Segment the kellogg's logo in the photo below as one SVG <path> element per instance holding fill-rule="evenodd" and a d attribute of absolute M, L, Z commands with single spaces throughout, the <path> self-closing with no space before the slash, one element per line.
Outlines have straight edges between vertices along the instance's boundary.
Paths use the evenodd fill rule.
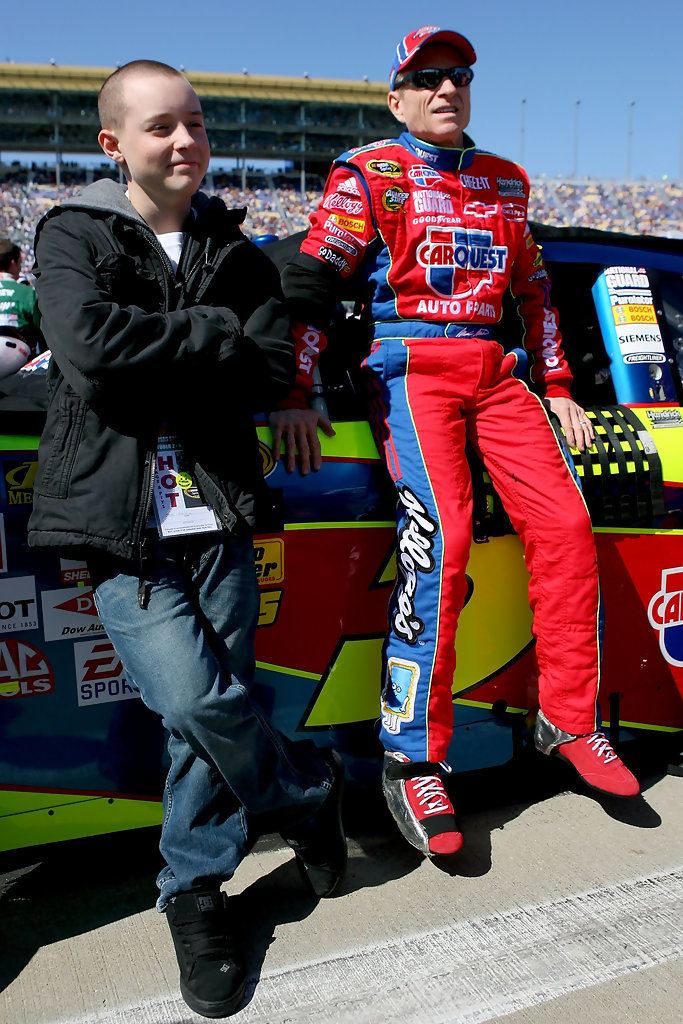
<path fill-rule="evenodd" d="M 438 295 L 464 297 L 477 294 L 484 285 L 492 283 L 494 273 L 503 273 L 506 267 L 508 251 L 507 246 L 493 246 L 493 235 L 491 231 L 450 228 L 432 226 L 427 228 L 427 238 L 417 247 L 416 256 L 420 265 L 426 268 L 427 285 Z M 458 271 L 467 271 L 463 287 L 458 289 Z M 478 280 L 471 272 L 481 272 Z"/>
<path fill-rule="evenodd" d="M 651 598 L 648 609 L 648 616 L 650 623 L 659 633 L 659 642 L 662 655 L 669 664 L 683 668 L 683 566 L 662 570 L 661 579 L 661 589 Z"/>
<path fill-rule="evenodd" d="M 351 214 L 359 214 L 363 212 L 363 204 L 361 200 L 357 199 L 353 199 L 346 195 L 334 193 L 325 198 L 322 205 L 325 210 L 342 210 L 346 213 Z"/>

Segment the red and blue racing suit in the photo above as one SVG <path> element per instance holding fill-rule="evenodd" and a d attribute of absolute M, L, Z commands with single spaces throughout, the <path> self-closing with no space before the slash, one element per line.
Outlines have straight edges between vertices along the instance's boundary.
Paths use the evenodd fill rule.
<path fill-rule="evenodd" d="M 300 370 L 290 405 L 303 404 L 326 325 L 324 307 L 339 280 L 361 274 L 366 282 L 373 339 L 365 365 L 370 379 L 375 433 L 398 493 L 397 584 L 392 600 L 384 670 L 381 738 L 385 746 L 418 761 L 444 761 L 452 733 L 456 627 L 466 594 L 466 570 L 471 542 L 472 486 L 464 445 L 467 439 L 481 457 L 524 545 L 539 670 L 539 697 L 544 714 L 560 729 L 577 734 L 593 731 L 599 676 L 597 562 L 589 517 L 581 492 L 569 471 L 541 400 L 511 373 L 517 360 L 495 340 L 503 297 L 509 287 L 518 301 L 525 326 L 524 344 L 532 361 L 532 377 L 548 396 L 568 396 L 571 375 L 562 351 L 557 313 L 551 303 L 549 278 L 527 224 L 528 178 L 522 167 L 493 154 L 477 150 L 466 136 L 464 149 L 438 149 L 407 134 L 345 153 L 335 161 L 299 255 L 283 274 L 284 290 L 295 316 Z M 497 623 L 480 623 L 482 642 Z"/>

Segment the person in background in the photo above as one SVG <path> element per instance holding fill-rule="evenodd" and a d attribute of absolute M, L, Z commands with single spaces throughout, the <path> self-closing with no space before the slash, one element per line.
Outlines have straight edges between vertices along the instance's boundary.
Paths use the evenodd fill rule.
<path fill-rule="evenodd" d="M 19 281 L 21 270 L 21 249 L 9 239 L 0 237 L 0 379 L 17 371 L 34 355 L 41 351 L 43 339 L 40 327 L 40 316 L 38 311 L 36 292 L 30 285 Z"/>

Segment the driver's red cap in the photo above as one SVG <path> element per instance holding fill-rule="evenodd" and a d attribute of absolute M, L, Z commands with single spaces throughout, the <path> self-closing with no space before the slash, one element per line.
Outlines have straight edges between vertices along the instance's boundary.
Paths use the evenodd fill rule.
<path fill-rule="evenodd" d="M 471 43 L 462 35 L 454 31 L 432 26 L 423 26 L 405 36 L 398 45 L 390 73 L 389 86 L 393 90 L 397 75 L 406 68 L 415 57 L 421 48 L 428 44 L 441 43 L 451 46 L 460 52 L 468 66 L 476 63 L 476 53 Z"/>

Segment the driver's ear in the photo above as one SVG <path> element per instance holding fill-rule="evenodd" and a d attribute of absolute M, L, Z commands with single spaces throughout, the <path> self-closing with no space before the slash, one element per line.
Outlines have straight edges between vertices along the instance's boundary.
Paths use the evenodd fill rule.
<path fill-rule="evenodd" d="M 405 123 L 405 117 L 402 111 L 402 98 L 399 91 L 391 91 L 388 93 L 387 100 L 388 106 L 393 116 L 402 123 Z"/>

